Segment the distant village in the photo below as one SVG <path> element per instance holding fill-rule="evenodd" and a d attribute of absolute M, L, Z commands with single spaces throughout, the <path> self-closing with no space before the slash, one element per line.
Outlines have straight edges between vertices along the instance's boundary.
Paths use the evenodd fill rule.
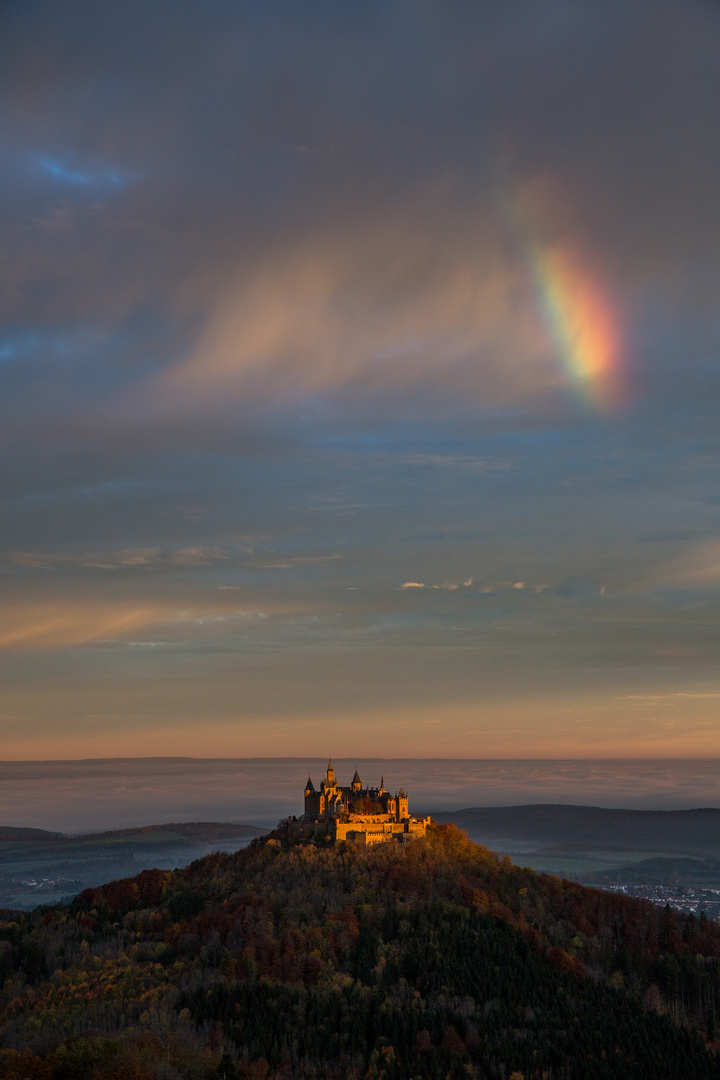
<path fill-rule="evenodd" d="M 603 890 L 619 893 L 626 896 L 644 899 L 656 905 L 670 908 L 676 911 L 715 920 L 720 919 L 720 889 L 685 886 L 651 885 L 618 885 L 608 884 L 602 886 Z"/>

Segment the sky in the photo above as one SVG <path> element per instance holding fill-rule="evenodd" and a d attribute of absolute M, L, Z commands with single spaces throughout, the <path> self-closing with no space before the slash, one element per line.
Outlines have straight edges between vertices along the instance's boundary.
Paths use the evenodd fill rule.
<path fill-rule="evenodd" d="M 4 760 L 133 756 L 545 758 L 720 757 L 720 424 L 720 6 L 708 0 L 508 0 L 239 2 L 235 0 L 6 0 L 0 15 L 0 722 Z"/>

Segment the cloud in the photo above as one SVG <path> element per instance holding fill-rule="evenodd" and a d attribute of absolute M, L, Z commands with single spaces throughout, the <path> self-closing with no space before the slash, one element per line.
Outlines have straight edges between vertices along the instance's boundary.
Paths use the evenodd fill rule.
<path fill-rule="evenodd" d="M 407 582 L 400 586 L 401 589 L 416 588 L 425 588 L 437 590 L 456 591 L 460 586 L 456 583 L 452 582 L 448 582 L 432 584 L 428 584 L 416 582 Z"/>
<path fill-rule="evenodd" d="M 508 592 L 522 592 L 526 591 L 538 594 L 546 591 L 552 587 L 546 584 L 529 584 L 523 581 L 505 581 L 505 582 L 494 584 L 490 584 L 479 586 L 479 591 L 484 594 Z M 472 578 L 470 582 L 465 584 L 472 584 Z"/>
<path fill-rule="evenodd" d="M 138 637 L 145 639 L 150 635 L 155 644 L 158 633 L 169 642 L 210 632 L 227 632 L 227 623 L 268 618 L 268 612 L 247 609 L 191 606 L 182 607 L 175 603 L 152 603 L 142 604 L 91 599 L 86 601 L 6 604 L 0 619 L 0 649 L 27 650 L 67 649 L 85 645 L 115 642 L 129 642 Z"/>
<path fill-rule="evenodd" d="M 127 548 L 116 551 L 70 552 L 12 552 L 2 557 L 4 561 L 19 566 L 41 569 L 56 569 L 61 567 L 112 570 L 160 565 L 180 567 L 200 567 L 238 557 L 238 548 L 232 549 L 213 547 L 197 546 L 165 550 L 158 548 Z"/>
<path fill-rule="evenodd" d="M 0 621 L 0 649 L 32 649 L 67 648 L 107 639 L 125 638 L 139 631 L 157 627 L 171 620 L 170 612 L 154 606 L 105 605 L 97 602 L 74 604 L 30 604 L 14 607 L 6 607 Z"/>
<path fill-rule="evenodd" d="M 46 210 L 44 216 L 31 219 L 33 224 L 36 228 L 52 234 L 60 234 L 70 232 L 74 226 L 74 212 L 67 201 L 59 201 L 49 206 Z"/>
<path fill-rule="evenodd" d="M 452 730 L 455 705 L 493 712 L 487 696 L 527 692 L 522 744 L 556 709 L 568 686 L 595 678 L 586 700 L 651 687 L 717 663 L 717 611 L 702 591 L 720 583 L 720 557 L 714 543 L 684 544 L 714 535 L 718 440 L 718 97 L 719 17 L 713 5 L 479 0 L 473 4 L 249 5 L 178 0 L 172 15 L 153 3 L 11 3 L 0 40 L 3 85 L 0 238 L 0 422 L 3 523 L 0 634 L 14 715 L 63 715 L 70 731 L 80 712 L 135 711 L 128 643 L 147 667 L 146 713 L 187 708 L 188 687 L 195 686 L 194 727 L 210 715 L 298 715 L 346 716 L 349 700 L 366 721 L 408 693 L 433 702 Z M 562 306 L 541 274 L 542 252 L 558 248 L 609 297 L 628 400 L 610 419 L 577 393 L 551 322 Z"/>
<path fill-rule="evenodd" d="M 659 569 L 656 573 L 661 582 L 673 585 L 688 587 L 715 586 L 720 585 L 720 543 L 713 541 L 708 541 L 698 544 L 689 546 L 682 555 Z"/>
<path fill-rule="evenodd" d="M 54 178 L 71 185 L 78 185 L 83 186 L 109 184 L 116 188 L 125 184 L 128 180 L 118 170 L 110 168 L 98 168 L 91 165 L 82 170 L 67 164 L 67 162 L 61 159 L 49 157 L 45 155 L 38 155 L 35 159 L 35 164 Z"/>
<path fill-rule="evenodd" d="M 352 19 L 327 19 L 323 3 L 302 17 L 224 6 L 210 25 L 199 3 L 183 0 L 169 36 L 155 11 L 133 3 L 120 14 L 74 2 L 40 26 L 15 5 L 5 61 L 11 155 L 4 179 L 9 195 L 0 271 L 6 318 L 58 326 L 76 320 L 98 323 L 106 339 L 103 366 L 93 362 L 93 390 L 113 403 L 115 424 L 149 440 L 189 415 L 208 438 L 207 412 L 243 409 L 290 410 L 320 395 L 342 414 L 432 415 L 512 409 L 553 416 L 567 408 L 570 382 L 545 327 L 528 262 L 534 240 L 573 241 L 586 258 L 608 274 L 635 342 L 647 340 L 635 320 L 648 289 L 671 293 L 675 310 L 685 302 L 678 289 L 716 294 L 708 248 L 720 160 L 707 152 L 716 121 L 704 83 L 714 69 L 717 20 L 701 9 L 660 5 L 648 40 L 646 5 L 630 3 L 605 11 L 600 35 L 595 11 L 517 1 L 502 11 L 490 2 L 442 13 L 440 38 L 428 33 L 423 16 L 369 4 Z M 503 208 L 522 190 L 552 190 L 539 219 L 514 232 Z M 47 384 L 67 385 L 69 364 L 42 371 Z M 671 65 L 672 97 L 660 120 L 657 104 L 670 85 L 663 63 Z M 28 154 L 45 180 L 28 186 Z M 81 193 L 105 183 L 91 203 Z"/>
<path fill-rule="evenodd" d="M 538 594 L 546 591 L 552 587 L 545 584 L 529 584 L 523 581 L 507 581 L 502 583 L 481 585 L 477 584 L 476 577 L 471 577 L 465 580 L 457 582 L 447 581 L 433 584 L 414 582 L 407 582 L 399 587 L 403 589 L 412 588 L 426 588 L 438 590 L 444 590 L 453 592 L 461 589 L 471 589 L 482 594 L 489 594 L 503 592 L 520 592 L 527 591 Z M 558 586 L 555 590 L 563 595 L 577 595 L 570 591 L 566 593 L 562 592 L 562 586 Z M 587 595 L 597 595 L 597 587 L 591 587 Z M 581 595 L 586 596 L 585 591 Z"/>
<path fill-rule="evenodd" d="M 472 454 L 414 453 L 409 454 L 397 453 L 392 458 L 393 463 L 397 465 L 409 465 L 423 468 L 430 466 L 457 471 L 465 471 L 480 474 L 512 469 L 515 463 L 509 459 L 481 457 Z"/>
<path fill-rule="evenodd" d="M 699 700 L 720 698 L 720 692 L 698 692 L 676 691 L 663 694 L 644 694 L 622 695 L 618 700 L 623 700 L 644 702 L 653 707 L 659 703 L 667 703 L 676 699 L 686 698 Z"/>
<path fill-rule="evenodd" d="M 303 556 L 289 557 L 285 558 L 280 561 L 256 561 L 251 564 L 258 569 L 289 569 L 300 567 L 321 565 L 329 562 L 333 562 L 343 557 L 337 553 L 335 554 L 320 556 Z"/>
<path fill-rule="evenodd" d="M 222 545 L 198 545 L 174 548 L 149 547 L 99 551 L 69 552 L 10 552 L 0 556 L 0 561 L 15 566 L 43 570 L 79 569 L 116 571 L 146 568 L 208 568 L 224 564 L 256 570 L 294 569 L 304 567 L 321 567 L 341 559 L 339 554 L 316 556 L 309 555 L 265 557 L 255 553 L 252 547 L 235 543 Z"/>
<path fill-rule="evenodd" d="M 482 227 L 483 209 L 476 207 L 476 237 L 461 242 L 455 233 L 444 236 L 427 223 L 426 202 L 431 215 L 434 200 L 425 197 L 413 213 L 399 207 L 351 235 L 315 237 L 295 248 L 287 247 L 273 259 L 244 266 L 238 282 L 217 304 L 190 359 L 164 373 L 156 386 L 143 389 L 171 410 L 190 403 L 194 409 L 229 395 L 288 404 L 305 394 L 351 395 L 360 399 L 416 388 L 423 398 L 432 391 L 456 403 L 461 397 L 485 408 L 532 400 L 563 385 L 566 379 L 555 363 L 530 304 L 518 309 L 518 270 L 504 258 L 493 225 Z M 468 458 L 465 465 L 475 469 L 488 466 Z"/>
<path fill-rule="evenodd" d="M 573 577 L 567 579 L 555 586 L 555 590 L 558 595 L 578 600 L 591 600 L 601 595 L 605 595 L 606 586 L 599 586 L 595 583 L 582 578 Z"/>

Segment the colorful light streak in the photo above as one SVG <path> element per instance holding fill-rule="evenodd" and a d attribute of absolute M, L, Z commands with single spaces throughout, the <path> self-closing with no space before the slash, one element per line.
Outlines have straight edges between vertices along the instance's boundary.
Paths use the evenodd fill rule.
<path fill-rule="evenodd" d="M 621 405 L 620 337 L 617 319 L 610 301 L 596 277 L 568 247 L 532 248 L 530 263 L 535 286 L 540 298 L 544 320 L 561 356 L 565 369 L 584 398 L 602 411 L 610 411 Z"/>
<path fill-rule="evenodd" d="M 549 220 L 556 223 L 563 215 L 562 205 L 548 182 L 541 179 L 511 197 L 505 184 L 501 190 L 498 203 L 527 270 L 545 328 L 576 393 L 597 411 L 609 412 L 621 407 L 624 397 L 620 325 L 614 305 L 585 251 L 587 245 L 568 238 L 545 243 L 540 239 Z M 564 237 L 572 230 L 564 229 Z"/>

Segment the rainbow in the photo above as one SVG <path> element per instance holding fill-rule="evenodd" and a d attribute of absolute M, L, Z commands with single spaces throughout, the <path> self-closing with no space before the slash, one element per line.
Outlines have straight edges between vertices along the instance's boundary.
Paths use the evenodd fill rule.
<path fill-rule="evenodd" d="M 620 406 L 622 395 L 620 361 L 620 337 L 618 323 L 610 301 L 598 279 L 566 245 L 543 248 L 534 245 L 530 253 L 529 263 L 546 326 L 561 356 L 564 366 L 576 389 L 586 401 L 605 412 Z"/>
<path fill-rule="evenodd" d="M 621 365 L 621 340 L 619 322 L 607 291 L 585 257 L 581 256 L 582 245 L 565 239 L 546 244 L 538 239 L 544 230 L 537 226 L 542 219 L 556 219 L 562 214 L 561 205 L 546 178 L 540 178 L 538 182 L 518 191 L 508 184 L 499 187 L 498 200 L 502 215 L 510 229 L 529 275 L 546 331 L 578 397 L 595 409 L 609 412 L 621 406 L 624 393 Z"/>

